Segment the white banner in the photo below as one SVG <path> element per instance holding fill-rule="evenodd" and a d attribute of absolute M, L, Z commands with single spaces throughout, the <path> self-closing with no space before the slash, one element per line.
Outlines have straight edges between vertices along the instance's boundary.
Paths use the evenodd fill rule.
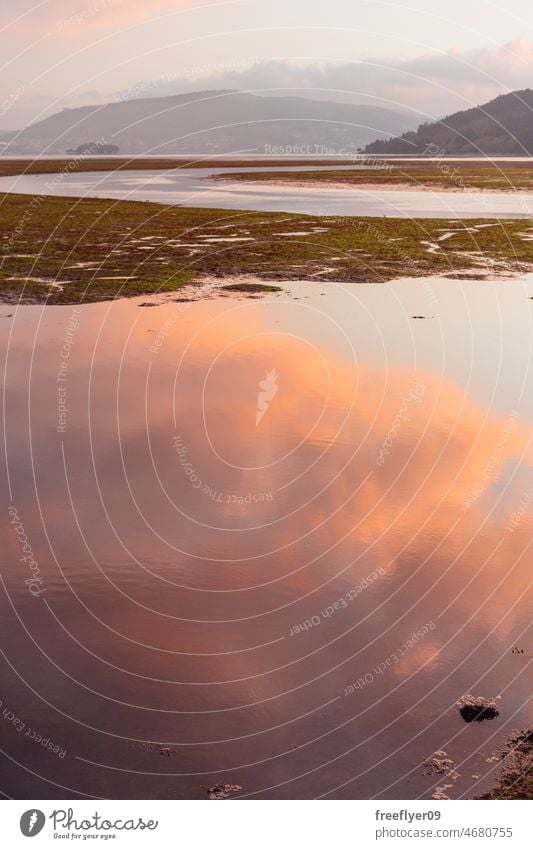
<path fill-rule="evenodd" d="M 203 801 L 54 801 L 37 801 L 32 805 L 24 801 L 6 801 L 2 803 L 2 826 L 1 845 L 9 849 L 21 846 L 45 847 L 62 845 L 67 841 L 83 845 L 134 847 L 188 847 L 204 849 L 287 849 L 298 846 L 307 849 L 323 849 L 327 846 L 366 848 L 371 846 L 420 848 L 456 845 L 464 849 L 471 847 L 531 847 L 531 802 L 480 801 L 412 802 L 394 801 L 228 801 L 225 805 L 208 805 Z"/>

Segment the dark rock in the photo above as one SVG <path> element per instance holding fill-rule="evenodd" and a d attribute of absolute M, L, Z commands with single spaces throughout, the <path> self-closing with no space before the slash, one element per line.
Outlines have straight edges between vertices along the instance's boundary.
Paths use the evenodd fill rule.
<path fill-rule="evenodd" d="M 460 700 L 457 704 L 461 715 L 465 722 L 470 723 L 473 721 L 480 722 L 484 720 L 491 720 L 499 716 L 495 701 L 486 699 L 482 697 L 475 697 L 471 695 L 467 695 Z"/>

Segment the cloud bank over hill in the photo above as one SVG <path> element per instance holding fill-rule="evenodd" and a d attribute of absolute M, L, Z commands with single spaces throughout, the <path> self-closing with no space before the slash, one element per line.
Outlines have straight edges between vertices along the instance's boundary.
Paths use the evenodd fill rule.
<path fill-rule="evenodd" d="M 486 101 L 502 93 L 528 87 L 533 82 L 533 43 L 521 39 L 501 46 L 462 51 L 451 49 L 447 53 L 424 55 L 409 59 L 379 58 L 343 63 L 307 64 L 284 60 L 258 61 L 245 68 L 236 61 L 234 66 L 216 68 L 195 76 L 193 68 L 178 70 L 172 75 L 162 75 L 160 79 L 142 81 L 121 94 L 128 97 L 143 96 L 159 96 L 184 92 L 194 85 L 205 89 L 230 88 L 253 92 L 286 93 L 357 103 L 370 103 L 388 108 L 413 109 L 433 118 Z"/>

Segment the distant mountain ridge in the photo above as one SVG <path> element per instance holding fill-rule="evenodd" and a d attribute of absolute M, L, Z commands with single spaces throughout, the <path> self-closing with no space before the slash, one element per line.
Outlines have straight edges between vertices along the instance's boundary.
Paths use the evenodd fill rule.
<path fill-rule="evenodd" d="M 368 105 L 354 105 L 296 97 L 262 96 L 230 90 L 197 92 L 166 97 L 131 99 L 93 106 L 65 109 L 22 130 L 9 146 L 9 153 L 42 153 L 59 154 L 89 143 L 118 145 L 121 154 L 225 153 L 236 152 L 272 153 L 271 147 L 294 148 L 308 148 L 310 154 L 326 155 L 325 147 L 335 154 L 355 151 L 380 135 L 387 136 L 400 133 L 415 126 L 417 119 L 407 113 Z M 306 153 L 302 149 L 278 152 Z"/>
<path fill-rule="evenodd" d="M 416 131 L 407 131 L 398 138 L 374 141 L 365 148 L 366 152 L 379 155 L 400 154 L 437 155 L 522 155 L 533 154 L 533 90 L 529 88 L 499 96 L 483 105 L 455 113 L 435 122 L 420 125 Z"/>

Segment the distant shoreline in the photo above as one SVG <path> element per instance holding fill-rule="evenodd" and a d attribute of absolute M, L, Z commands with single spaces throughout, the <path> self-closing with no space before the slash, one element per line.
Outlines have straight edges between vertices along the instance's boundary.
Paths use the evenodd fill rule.
<path fill-rule="evenodd" d="M 346 189 L 366 191 L 379 189 L 385 191 L 437 191 L 457 193 L 478 192 L 503 192 L 512 193 L 533 191 L 533 161 L 519 164 L 494 162 L 482 164 L 462 163 L 442 160 L 415 164 L 403 161 L 392 162 L 384 161 L 372 167 L 360 167 L 351 169 L 303 170 L 281 174 L 277 171 L 264 170 L 255 174 L 245 171 L 216 175 L 212 179 L 219 181 L 236 181 L 281 187 Z"/>
<path fill-rule="evenodd" d="M 472 187 L 461 188 L 457 186 L 443 185 L 433 185 L 413 183 L 382 183 L 377 180 L 372 182 L 331 181 L 327 179 L 307 180 L 292 179 L 288 176 L 266 181 L 255 178 L 253 174 L 247 179 L 239 177 L 240 181 L 252 185 L 264 185 L 267 181 L 269 186 L 284 188 L 325 189 L 360 191 L 415 192 L 428 192 L 435 191 L 451 193 L 459 193 L 480 192 L 485 193 L 520 192 L 525 190 L 519 187 L 502 188 Z M 221 182 L 233 181 L 237 175 L 222 175 L 211 178 Z"/>
<path fill-rule="evenodd" d="M 353 159 L 332 161 L 318 158 L 312 160 L 306 159 L 285 160 L 248 158 L 161 157 L 149 158 L 144 157 L 96 156 L 87 157 L 81 156 L 69 156 L 49 158 L 42 157 L 30 158 L 10 158 L 0 156 L 0 177 L 9 176 L 43 174 L 91 172 L 108 172 L 138 170 L 167 170 L 217 168 L 244 168 L 324 166 L 333 167 L 343 165 L 353 165 Z"/>

